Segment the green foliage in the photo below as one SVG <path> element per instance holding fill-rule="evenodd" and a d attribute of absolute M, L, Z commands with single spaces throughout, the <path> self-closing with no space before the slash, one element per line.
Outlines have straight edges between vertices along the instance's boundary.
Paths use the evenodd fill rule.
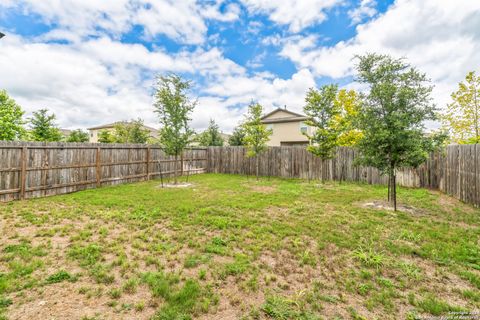
<path fill-rule="evenodd" d="M 45 256 L 46 254 L 44 248 L 40 247 L 32 247 L 30 243 L 26 242 L 20 242 L 22 243 L 8 245 L 2 250 L 5 254 L 4 259 L 8 261 L 17 258 L 19 258 L 25 261 L 30 261 L 33 257 L 38 256 Z"/>
<path fill-rule="evenodd" d="M 362 102 L 356 121 L 357 128 L 362 131 L 363 135 L 357 146 L 360 151 L 359 163 L 377 168 L 383 173 L 389 175 L 391 181 L 389 185 L 393 187 L 397 168 L 405 167 L 416 167 L 425 161 L 430 151 L 434 149 L 437 141 L 436 137 L 425 135 L 425 120 L 436 120 L 436 110 L 431 101 L 430 94 L 432 89 L 426 76 L 415 69 L 401 59 L 395 59 L 386 55 L 369 54 L 362 56 L 357 56 L 357 81 L 369 86 L 369 92 L 362 96 Z M 394 187 L 391 200 L 396 205 L 396 195 Z"/>
<path fill-rule="evenodd" d="M 212 118 L 209 123 L 209 125 L 207 129 L 199 135 L 198 141 L 201 146 L 223 146 L 223 139 L 220 132 L 219 127 Z"/>
<path fill-rule="evenodd" d="M 247 157 L 257 157 L 256 162 L 256 176 L 258 181 L 259 164 L 259 160 L 258 156 L 267 149 L 267 143 L 271 134 L 272 134 L 272 130 L 266 128 L 266 127 L 261 121 L 263 111 L 263 107 L 258 103 L 252 103 L 248 107 L 248 112 L 245 120 L 242 126 L 245 135 L 243 141 L 243 142 L 247 149 Z"/>
<path fill-rule="evenodd" d="M 448 104 L 446 112 L 442 116 L 442 121 L 445 129 L 450 133 L 451 141 L 455 143 L 465 144 L 466 143 L 471 144 L 480 143 L 480 77 L 476 75 L 476 73 L 472 71 L 467 74 L 464 82 L 460 82 L 459 85 L 458 90 L 451 95 L 452 103 Z"/>
<path fill-rule="evenodd" d="M 102 250 L 100 246 L 95 244 L 89 244 L 85 246 L 80 246 L 76 245 L 72 246 L 68 252 L 68 256 L 74 259 L 79 261 L 80 265 L 84 267 L 92 266 L 98 261 L 102 258 Z"/>
<path fill-rule="evenodd" d="M 338 85 L 324 85 L 318 90 L 310 88 L 305 99 L 306 105 L 304 111 L 308 118 L 308 120 L 304 122 L 315 129 L 311 134 L 305 133 L 309 141 L 308 151 L 323 159 L 333 158 L 335 150 L 338 145 L 339 130 L 334 124 L 335 118 L 340 116 L 341 111 L 335 101 L 338 89 Z"/>
<path fill-rule="evenodd" d="M 161 126 L 159 137 L 160 143 L 168 155 L 173 155 L 178 156 L 189 143 L 194 132 L 189 126 L 190 116 L 196 105 L 196 102 L 191 102 L 187 95 L 187 92 L 191 86 L 190 82 L 183 80 L 179 75 L 171 74 L 172 75 L 158 77 L 155 95 L 155 111 L 158 115 L 160 120 Z"/>
<path fill-rule="evenodd" d="M 369 267 L 374 267 L 378 269 L 379 268 L 384 264 L 384 259 L 385 259 L 383 254 L 374 251 L 372 247 L 366 250 L 362 248 L 360 248 L 355 251 L 354 252 L 354 256 L 365 265 Z"/>
<path fill-rule="evenodd" d="M 41 109 L 38 111 L 33 113 L 33 117 L 29 119 L 30 127 L 29 135 L 31 140 L 35 141 L 52 142 L 57 141 L 61 141 L 63 137 L 55 122 L 56 117 L 53 113 L 49 115 L 47 109 Z"/>
<path fill-rule="evenodd" d="M 172 287 L 180 280 L 178 278 L 172 275 L 167 275 L 162 272 L 151 272 L 145 273 L 142 277 L 142 282 L 148 285 L 150 288 L 154 297 L 161 297 L 167 299 L 172 291 Z"/>
<path fill-rule="evenodd" d="M 270 296 L 266 298 L 266 302 L 262 307 L 263 312 L 269 317 L 273 319 L 280 320 L 298 319 L 299 320 L 320 320 L 321 318 L 313 314 L 299 310 L 296 302 L 291 300 L 286 299 L 282 297 L 276 296 Z"/>
<path fill-rule="evenodd" d="M 142 277 L 142 281 L 147 284 L 150 288 L 154 297 L 162 297 L 165 301 L 165 303 L 152 319 L 164 320 L 191 319 L 191 315 L 195 310 L 199 302 L 202 295 L 202 290 L 197 281 L 188 279 L 182 287 L 179 287 L 179 280 L 177 276 L 164 274 L 163 272 L 151 272 L 143 275 Z"/>
<path fill-rule="evenodd" d="M 86 132 L 80 129 L 79 129 L 72 131 L 69 135 L 66 140 L 68 142 L 77 142 L 79 143 L 84 142 L 88 142 L 89 140 L 89 136 L 88 132 Z"/>
<path fill-rule="evenodd" d="M 423 311 L 431 314 L 437 316 L 439 316 L 448 312 L 457 312 L 464 311 L 463 309 L 455 306 L 452 306 L 445 302 L 437 298 L 433 295 L 430 294 L 424 299 L 416 302 L 416 305 Z"/>
<path fill-rule="evenodd" d="M 424 133 L 424 120 L 435 120 L 435 109 L 431 102 L 430 94 L 432 89 L 428 84 L 426 76 L 401 60 L 396 60 L 386 55 L 369 54 L 358 57 L 359 61 L 357 68 L 359 82 L 367 84 L 370 90 L 363 98 L 360 114 L 358 118 L 358 124 L 364 135 L 359 144 L 362 162 L 375 167 L 386 173 L 391 173 L 395 168 L 406 166 L 417 166 L 425 161 L 430 148 L 427 148 L 431 140 Z"/>
<path fill-rule="evenodd" d="M 13 304 L 12 300 L 7 298 L 0 297 L 0 309 L 5 308 L 6 308 L 11 305 Z"/>
<path fill-rule="evenodd" d="M 75 278 L 67 272 L 63 270 L 62 270 L 58 272 L 49 276 L 46 280 L 46 283 L 49 284 L 57 283 L 65 281 L 71 281 Z"/>
<path fill-rule="evenodd" d="M 243 126 L 237 126 L 234 130 L 232 134 L 229 138 L 228 142 L 230 146 L 243 146 L 244 144 L 245 133 L 242 127 Z"/>
<path fill-rule="evenodd" d="M 161 124 L 161 128 L 159 134 L 159 141 L 166 154 L 175 156 L 175 160 L 190 143 L 194 132 L 189 126 L 190 116 L 196 106 L 196 102 L 191 102 L 187 95 L 187 92 L 191 85 L 189 81 L 185 81 L 179 76 L 172 74 L 167 76 L 162 76 L 157 79 L 157 86 L 155 96 L 155 111 L 158 115 Z M 177 175 L 177 167 L 175 167 L 174 174 L 174 181 L 176 185 L 178 180 Z"/>
<path fill-rule="evenodd" d="M 311 88 L 308 92 L 305 100 L 306 104 L 304 111 L 309 119 L 305 123 L 314 129 L 312 133 L 303 133 L 309 138 L 309 146 L 306 148 L 315 155 L 323 159 L 328 159 L 333 157 L 337 146 L 355 146 L 362 135 L 360 131 L 354 127 L 355 118 L 357 117 L 360 105 L 358 94 L 353 90 L 348 91 L 344 89 L 338 90 L 338 85 L 324 85 L 318 90 Z"/>
<path fill-rule="evenodd" d="M 120 122 L 115 125 L 115 129 L 113 135 L 113 141 L 116 143 L 137 143 L 142 144 L 147 143 L 150 136 L 150 131 L 144 128 L 143 120 L 139 119 L 135 120 L 132 120 L 128 122 Z"/>
<path fill-rule="evenodd" d="M 104 129 L 106 130 L 101 130 L 98 134 L 98 142 L 103 143 L 115 143 L 115 137 L 111 132 L 111 131 Z"/>
<path fill-rule="evenodd" d="M 262 308 L 266 315 L 274 319 L 278 319 L 285 320 L 294 318 L 295 313 L 291 302 L 284 299 L 280 297 L 275 296 L 267 297 L 266 301 Z"/>
<path fill-rule="evenodd" d="M 248 107 L 248 112 L 245 120 L 242 126 L 245 135 L 243 141 L 248 150 L 247 155 L 249 157 L 255 157 L 267 149 L 267 143 L 272 132 L 271 130 L 267 129 L 261 121 L 263 111 L 263 107 L 257 103 L 251 103 Z"/>
<path fill-rule="evenodd" d="M 118 299 L 120 298 L 122 294 L 121 290 L 117 288 L 114 288 L 109 291 L 109 296 L 113 299 Z"/>
<path fill-rule="evenodd" d="M 137 290 L 138 285 L 139 281 L 135 278 L 130 278 L 132 279 L 127 280 L 122 287 L 122 290 L 127 293 L 130 294 L 134 294 Z"/>
<path fill-rule="evenodd" d="M 150 138 L 150 131 L 144 127 L 143 120 L 137 119 L 138 120 L 125 121 L 116 123 L 112 131 L 107 129 L 101 130 L 98 134 L 98 142 L 103 143 L 136 143 L 143 144 L 148 142 Z"/>
<path fill-rule="evenodd" d="M 355 146 L 362 137 L 363 136 L 362 132 L 355 127 L 355 120 L 360 109 L 360 98 L 357 91 L 343 89 L 338 92 L 335 103 L 337 104 L 340 110 L 340 115 L 335 116 L 335 125 L 338 129 L 339 133 L 338 140 L 338 146 Z"/>
<path fill-rule="evenodd" d="M 22 119 L 24 113 L 19 105 L 11 98 L 9 96 L 5 90 L 0 90 L 0 141 L 8 141 L 19 140 L 24 135 L 25 131 L 23 126 L 24 122 Z"/>

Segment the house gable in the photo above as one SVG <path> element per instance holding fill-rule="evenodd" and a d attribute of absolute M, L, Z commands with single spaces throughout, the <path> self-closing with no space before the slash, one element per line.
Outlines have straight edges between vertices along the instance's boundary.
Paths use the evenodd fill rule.
<path fill-rule="evenodd" d="M 265 115 L 261 118 L 262 123 L 268 124 L 271 123 L 292 122 L 301 122 L 307 120 L 307 117 L 301 114 L 300 114 L 284 109 L 279 108 Z"/>
<path fill-rule="evenodd" d="M 287 110 L 287 109 L 278 108 L 260 118 L 263 120 L 272 120 L 285 119 L 292 118 L 305 117 L 304 115 Z"/>

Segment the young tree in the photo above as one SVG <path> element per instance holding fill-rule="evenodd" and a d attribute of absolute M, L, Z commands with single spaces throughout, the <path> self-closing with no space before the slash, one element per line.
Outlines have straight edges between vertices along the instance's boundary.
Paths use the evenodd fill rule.
<path fill-rule="evenodd" d="M 115 143 L 115 136 L 108 130 L 101 130 L 98 134 L 98 142 L 101 143 Z"/>
<path fill-rule="evenodd" d="M 144 128 L 143 120 L 139 119 L 137 120 L 132 120 L 129 122 L 123 122 L 115 124 L 114 139 L 113 137 L 114 142 L 119 143 L 138 143 L 142 144 L 147 143 L 150 135 L 150 131 Z"/>
<path fill-rule="evenodd" d="M 200 145 L 203 146 L 223 146 L 223 139 L 220 132 L 219 127 L 215 122 L 213 119 L 211 119 L 208 127 L 205 131 L 201 133 L 198 140 Z"/>
<path fill-rule="evenodd" d="M 24 135 L 25 131 L 23 126 L 24 122 L 22 118 L 24 114 L 20 106 L 16 104 L 15 100 L 9 97 L 9 96 L 5 90 L 0 90 L 0 141 L 11 141 L 20 139 Z"/>
<path fill-rule="evenodd" d="M 446 113 L 442 117 L 442 121 L 445 128 L 450 134 L 453 142 L 462 144 L 469 143 L 480 143 L 480 77 L 475 74 L 475 72 L 469 72 L 466 77 L 464 82 L 459 83 L 459 89 L 451 95 L 453 102 L 448 105 Z"/>
<path fill-rule="evenodd" d="M 62 139 L 62 135 L 55 123 L 56 116 L 53 113 L 49 115 L 47 109 L 40 109 L 39 111 L 33 112 L 33 116 L 30 120 L 30 127 L 31 129 L 29 133 L 32 140 L 35 141 L 42 141 L 46 142 L 61 141 Z"/>
<path fill-rule="evenodd" d="M 256 157 L 256 179 L 259 180 L 259 155 L 267 149 L 267 143 L 271 134 L 272 134 L 272 130 L 266 128 L 266 127 L 261 121 L 263 110 L 262 106 L 258 103 L 254 103 L 252 102 L 249 106 L 247 115 L 242 127 L 245 135 L 243 141 L 248 151 L 247 153 L 247 157 Z"/>
<path fill-rule="evenodd" d="M 178 182 L 177 173 L 177 163 L 178 157 L 189 144 L 194 133 L 194 131 L 189 127 L 190 115 L 196 106 L 196 102 L 191 102 L 187 95 L 187 92 L 191 85 L 189 81 L 185 81 L 178 75 L 173 74 L 166 76 L 158 77 L 155 95 L 155 112 L 158 113 L 161 125 L 161 129 L 159 135 L 160 142 L 167 154 L 175 156 L 175 170 L 174 174 L 175 184 Z"/>
<path fill-rule="evenodd" d="M 228 142 L 230 146 L 243 146 L 244 144 L 245 133 L 241 125 L 235 128 L 232 134 L 229 138 Z"/>
<path fill-rule="evenodd" d="M 335 102 L 338 90 L 338 85 L 324 85 L 318 90 L 310 88 L 305 99 L 306 103 L 304 111 L 308 119 L 304 123 L 314 128 L 312 134 L 305 133 L 309 141 L 307 150 L 324 160 L 334 157 L 335 150 L 338 145 L 339 128 L 335 124 L 337 118 L 341 116 L 341 111 L 339 107 Z"/>
<path fill-rule="evenodd" d="M 88 142 L 89 140 L 89 136 L 88 132 L 86 132 L 80 129 L 76 129 L 78 130 L 73 130 L 69 135 L 66 140 L 68 142 Z"/>
<path fill-rule="evenodd" d="M 415 167 L 423 163 L 436 144 L 436 136 L 427 136 L 424 131 L 424 121 L 436 119 L 435 108 L 431 101 L 430 94 L 432 89 L 425 75 L 401 59 L 395 59 L 386 55 L 369 54 L 362 56 L 357 56 L 358 61 L 356 68 L 358 73 L 356 81 L 368 85 L 369 89 L 368 93 L 362 97 L 361 107 L 356 122 L 363 135 L 357 146 L 360 152 L 359 163 L 377 168 L 383 173 L 389 175 L 389 201 L 396 211 L 396 173 L 398 168 L 405 167 Z"/>

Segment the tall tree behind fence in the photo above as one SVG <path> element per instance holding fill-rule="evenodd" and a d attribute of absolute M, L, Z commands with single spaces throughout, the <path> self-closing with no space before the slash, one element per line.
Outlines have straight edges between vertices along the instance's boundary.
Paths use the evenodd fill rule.
<path fill-rule="evenodd" d="M 175 164 L 173 157 L 166 156 L 160 147 L 156 146 L 128 144 L 54 143 L 0 142 L 0 201 L 5 201 L 38 197 L 68 193 L 108 185 L 139 181 L 171 176 L 174 172 Z M 184 150 L 183 156 L 176 162 L 178 172 L 186 174 L 203 173 L 206 166 L 206 148 L 193 148 Z"/>
<path fill-rule="evenodd" d="M 404 169 L 398 173 L 397 182 L 401 185 L 407 187 L 421 187 L 439 190 L 451 195 L 467 203 L 480 206 L 480 147 L 476 145 L 453 145 L 447 147 L 445 151 L 431 154 L 425 163 L 416 169 Z M 308 179 L 363 182 L 370 184 L 387 184 L 387 177 L 380 175 L 378 170 L 368 167 L 355 166 L 354 162 L 358 153 L 354 149 L 344 147 L 338 148 L 335 158 L 323 161 L 301 147 L 271 147 L 260 156 L 260 175 Z M 246 158 L 246 149 L 242 147 L 209 147 L 207 154 L 207 172 L 255 175 L 255 158 Z"/>

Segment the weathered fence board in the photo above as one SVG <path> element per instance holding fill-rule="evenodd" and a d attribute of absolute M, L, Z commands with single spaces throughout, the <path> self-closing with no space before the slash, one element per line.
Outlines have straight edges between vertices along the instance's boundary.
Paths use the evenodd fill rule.
<path fill-rule="evenodd" d="M 409 187 L 420 187 L 439 190 L 455 197 L 467 203 L 480 207 L 480 147 L 476 145 L 450 145 L 444 151 L 431 154 L 425 163 L 417 168 L 409 168 L 398 171 L 397 180 L 399 185 Z M 324 161 L 308 152 L 304 147 L 270 147 L 264 153 L 259 156 L 259 174 L 263 176 L 274 176 L 290 178 L 363 182 L 370 184 L 387 184 L 387 178 L 374 168 L 358 166 L 354 165 L 357 151 L 351 148 L 338 148 L 335 158 Z M 246 158 L 246 150 L 242 147 L 209 147 L 207 154 L 207 172 L 255 175 L 256 158 Z"/>
<path fill-rule="evenodd" d="M 0 201 L 4 201 L 33 198 L 68 193 L 91 188 L 172 176 L 176 166 L 178 173 L 189 174 L 201 173 L 205 171 L 207 150 L 203 148 L 193 148 L 184 150 L 183 155 L 176 160 L 172 157 L 166 155 L 160 147 L 152 145 L 116 144 L 58 143 L 4 142 L 0 142 Z"/>

